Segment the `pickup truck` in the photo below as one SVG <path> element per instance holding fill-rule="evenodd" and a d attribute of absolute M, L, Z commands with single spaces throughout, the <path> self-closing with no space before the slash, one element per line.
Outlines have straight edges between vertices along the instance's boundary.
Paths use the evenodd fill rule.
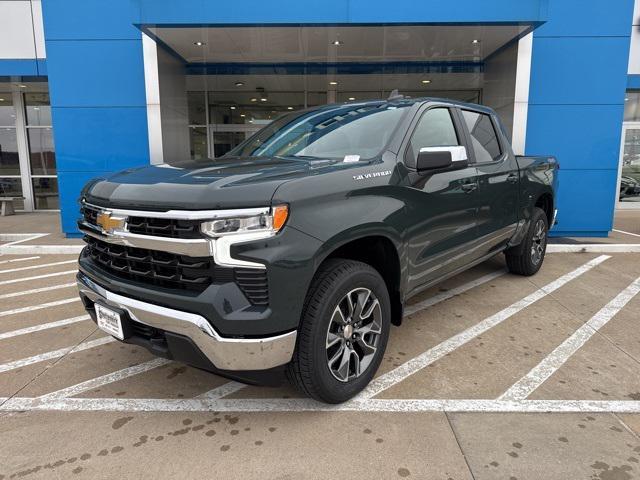
<path fill-rule="evenodd" d="M 276 384 L 286 377 L 308 396 L 327 403 L 344 402 L 362 390 L 374 376 L 382 360 L 392 324 L 401 325 L 405 303 L 416 294 L 502 252 L 509 270 L 518 275 L 534 275 L 543 263 L 549 226 L 555 224 L 555 189 L 558 165 L 555 158 L 515 156 L 495 111 L 481 106 L 434 98 L 411 99 L 398 97 L 387 100 L 328 105 L 283 115 L 219 159 L 155 165 L 132 169 L 89 182 L 82 191 L 79 227 L 87 244 L 80 255 L 77 281 L 84 306 L 98 326 L 121 341 L 144 346 L 155 354 L 251 384 Z"/>

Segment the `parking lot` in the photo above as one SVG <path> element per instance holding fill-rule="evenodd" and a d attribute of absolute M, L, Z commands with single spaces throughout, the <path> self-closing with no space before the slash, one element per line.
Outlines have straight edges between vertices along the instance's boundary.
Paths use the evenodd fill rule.
<path fill-rule="evenodd" d="M 75 290 L 76 255 L 1 255 L 0 265 L 0 478 L 153 478 L 173 476 L 216 478 L 287 478 L 564 479 L 632 479 L 640 475 L 640 253 L 550 253 L 540 273 L 529 279 L 508 274 L 500 256 L 411 299 L 403 326 L 393 328 L 386 356 L 375 380 L 362 395 L 344 405 L 328 406 L 305 399 L 287 385 L 277 388 L 246 386 L 187 366 L 155 358 L 141 348 L 120 343 L 98 330 L 83 310 Z"/>

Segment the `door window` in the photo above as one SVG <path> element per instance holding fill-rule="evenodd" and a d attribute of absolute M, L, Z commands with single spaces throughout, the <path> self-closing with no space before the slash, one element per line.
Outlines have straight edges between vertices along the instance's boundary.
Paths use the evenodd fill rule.
<path fill-rule="evenodd" d="M 467 127 L 470 133 L 472 142 L 472 146 L 475 153 L 475 161 L 478 163 L 491 162 L 498 159 L 502 153 L 495 129 L 489 115 L 471 111 L 463 110 L 462 114 Z"/>
<path fill-rule="evenodd" d="M 408 167 L 415 168 L 418 154 L 421 148 L 439 146 L 455 146 L 460 145 L 449 109 L 447 108 L 433 108 L 425 112 L 421 118 L 412 135 L 406 157 L 406 163 Z"/>

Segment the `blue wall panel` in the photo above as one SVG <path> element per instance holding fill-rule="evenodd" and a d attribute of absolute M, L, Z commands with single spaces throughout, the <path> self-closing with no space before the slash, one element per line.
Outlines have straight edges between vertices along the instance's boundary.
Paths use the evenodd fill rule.
<path fill-rule="evenodd" d="M 560 189 L 558 197 L 558 223 L 551 235 L 606 235 L 611 228 L 614 209 L 625 89 L 628 81 L 627 72 L 633 0 L 617 0 L 614 4 L 597 0 L 549 0 L 549 21 L 534 32 L 526 148 L 526 154 L 545 154 L 556 155 L 560 162 Z"/>

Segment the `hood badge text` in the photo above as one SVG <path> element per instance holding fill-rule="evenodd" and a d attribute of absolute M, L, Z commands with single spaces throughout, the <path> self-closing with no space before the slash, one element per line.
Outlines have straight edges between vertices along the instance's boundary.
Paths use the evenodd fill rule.
<path fill-rule="evenodd" d="M 382 177 L 391 175 L 392 172 L 389 170 L 384 170 L 386 171 L 381 171 L 362 174 L 357 175 L 353 175 L 353 179 L 356 180 L 364 180 L 378 177 Z"/>

